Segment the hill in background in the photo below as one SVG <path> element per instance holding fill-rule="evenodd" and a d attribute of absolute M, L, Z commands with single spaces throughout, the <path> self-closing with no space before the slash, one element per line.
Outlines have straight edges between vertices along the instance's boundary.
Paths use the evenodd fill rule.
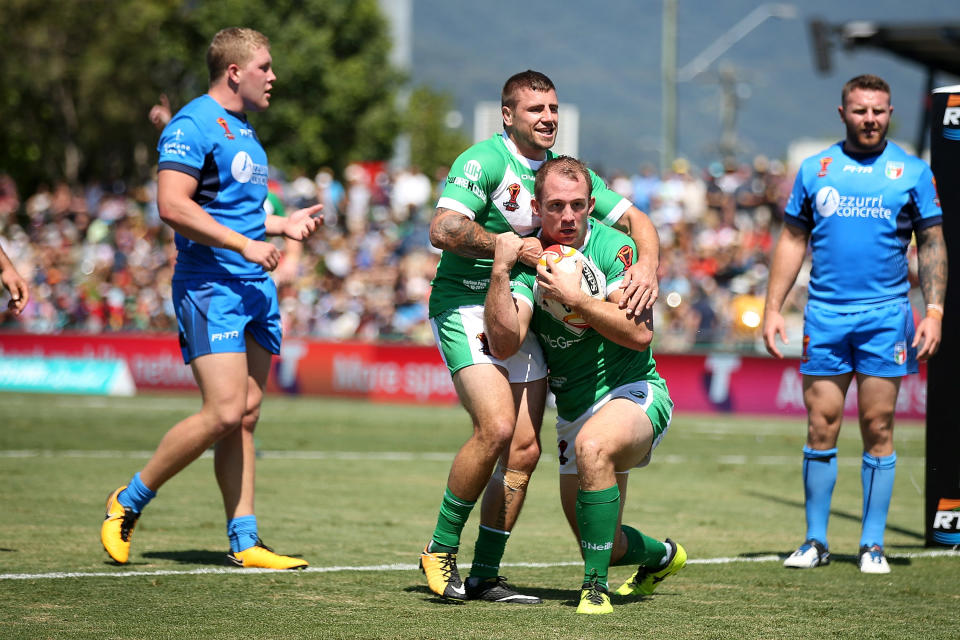
<path fill-rule="evenodd" d="M 642 162 L 658 163 L 661 144 L 661 1 L 609 0 L 591 5 L 570 0 L 535 0 L 524 2 L 490 0 L 480 3 L 451 3 L 438 0 L 413 0 L 413 81 L 451 93 L 464 117 L 464 130 L 471 133 L 474 103 L 498 99 L 505 78 L 527 67 L 543 71 L 557 83 L 560 102 L 576 104 L 580 111 L 579 155 L 590 164 L 609 172 L 619 169 L 632 173 Z M 759 153 L 784 160 L 789 143 L 799 138 L 839 139 L 844 134 L 836 112 L 842 83 L 861 72 L 882 75 L 892 85 L 895 108 L 891 136 L 913 144 L 918 134 L 921 102 L 925 92 L 925 69 L 881 51 L 834 51 L 834 71 L 826 77 L 815 72 L 808 36 L 808 21 L 816 16 L 834 24 L 867 18 L 879 23 L 918 23 L 960 19 L 960 10 L 946 3 L 922 0 L 905 5 L 854 0 L 841 4 L 827 0 L 809 0 L 797 6 L 797 19 L 768 19 L 732 47 L 696 79 L 677 85 L 678 153 L 701 166 L 718 157 L 723 96 L 716 71 L 724 64 L 737 76 L 737 130 L 739 157 L 746 160 Z M 717 3 L 704 0 L 678 0 L 677 65 L 683 67 L 753 10 L 758 3 L 740 0 Z M 937 86 L 956 83 L 956 77 L 939 76 Z"/>

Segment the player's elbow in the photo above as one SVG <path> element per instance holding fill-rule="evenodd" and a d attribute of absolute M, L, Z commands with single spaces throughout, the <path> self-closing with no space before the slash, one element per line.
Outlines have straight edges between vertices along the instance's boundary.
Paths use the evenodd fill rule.
<path fill-rule="evenodd" d="M 441 250 L 445 250 L 449 248 L 449 235 L 446 230 L 444 222 L 449 218 L 450 212 L 443 210 L 439 210 L 431 221 L 429 229 L 429 237 L 431 245 L 436 248 Z"/>
<path fill-rule="evenodd" d="M 653 331 L 641 326 L 636 329 L 630 336 L 628 347 L 637 351 L 645 351 L 650 348 L 653 338 Z"/>
<path fill-rule="evenodd" d="M 163 199 L 158 199 L 158 209 L 159 217 L 165 224 L 176 227 L 180 220 L 180 216 L 178 214 L 178 208 L 172 205 L 170 202 Z"/>
<path fill-rule="evenodd" d="M 520 341 L 513 335 L 499 335 L 494 332 L 488 332 L 487 337 L 487 346 L 491 356 L 498 359 L 506 359 L 516 354 L 520 346 Z"/>

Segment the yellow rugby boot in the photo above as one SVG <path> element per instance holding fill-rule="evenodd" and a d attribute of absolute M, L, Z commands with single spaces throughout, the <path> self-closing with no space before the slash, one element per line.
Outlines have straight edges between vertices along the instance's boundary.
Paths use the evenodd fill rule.
<path fill-rule="evenodd" d="M 420 555 L 419 567 L 426 577 L 431 591 L 444 598 L 455 600 L 467 600 L 466 589 L 459 575 L 456 560 L 457 553 L 429 552 L 429 541 Z"/>
<path fill-rule="evenodd" d="M 686 565 L 687 555 L 684 548 L 667 537 L 665 543 L 672 548 L 672 555 L 664 568 L 654 571 L 642 566 L 622 585 L 614 592 L 618 595 L 624 596 L 633 595 L 651 595 L 660 583 L 668 577 L 676 573 Z"/>
<path fill-rule="evenodd" d="M 132 534 L 140 514 L 118 502 L 117 495 L 127 487 L 123 486 L 114 491 L 107 497 L 106 506 L 106 513 L 101 528 L 101 541 L 104 548 L 111 558 L 118 563 L 123 564 L 128 561 Z"/>
<path fill-rule="evenodd" d="M 576 611 L 577 614 L 591 614 L 595 615 L 612 613 L 613 609 L 607 589 L 601 585 L 594 579 L 583 584 L 581 588 L 580 601 Z"/>
<path fill-rule="evenodd" d="M 258 537 L 255 545 L 239 552 L 231 552 L 226 555 L 227 563 L 244 568 L 262 568 L 283 570 L 304 568 L 308 566 L 308 562 L 302 559 L 277 554 Z"/>

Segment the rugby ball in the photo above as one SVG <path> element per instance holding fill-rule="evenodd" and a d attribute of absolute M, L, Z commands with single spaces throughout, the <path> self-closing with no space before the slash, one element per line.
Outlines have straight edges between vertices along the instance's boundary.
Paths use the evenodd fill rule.
<path fill-rule="evenodd" d="M 551 269 L 559 269 L 565 272 L 572 272 L 576 267 L 577 259 L 581 260 L 582 265 L 581 274 L 581 289 L 590 296 L 599 299 L 604 299 L 606 295 L 606 280 L 604 275 L 594 264 L 575 248 L 565 245 L 555 244 L 544 249 L 539 259 L 541 265 L 550 265 Z M 534 296 L 536 304 L 542 309 L 561 322 L 570 330 L 580 336 L 589 327 L 589 325 L 580 315 L 558 301 L 544 298 L 540 290 L 537 282 L 534 282 Z"/>

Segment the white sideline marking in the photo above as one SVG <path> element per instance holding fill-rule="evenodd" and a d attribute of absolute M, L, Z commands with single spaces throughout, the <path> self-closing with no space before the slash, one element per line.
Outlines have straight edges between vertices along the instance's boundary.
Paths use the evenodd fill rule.
<path fill-rule="evenodd" d="M 219 568 L 201 568 L 186 570 L 120 571 L 112 572 L 57 572 L 33 574 L 0 574 L 0 580 L 36 580 L 74 578 L 110 578 L 226 574 L 296 573 L 301 572 L 320 573 L 343 572 L 398 571 L 413 571 L 418 569 L 417 565 L 409 564 L 382 564 L 382 565 L 314 567 L 291 571 L 268 569 L 247 569 L 227 567 Z M 786 556 L 785 554 L 750 557 L 725 557 L 696 559 L 688 559 L 687 564 L 715 565 L 719 564 L 781 562 Z M 960 550 L 943 549 L 899 554 L 888 554 L 887 558 L 898 559 L 949 557 L 960 557 Z M 503 567 L 548 568 L 583 565 L 582 561 L 566 561 L 550 563 L 503 563 Z"/>

